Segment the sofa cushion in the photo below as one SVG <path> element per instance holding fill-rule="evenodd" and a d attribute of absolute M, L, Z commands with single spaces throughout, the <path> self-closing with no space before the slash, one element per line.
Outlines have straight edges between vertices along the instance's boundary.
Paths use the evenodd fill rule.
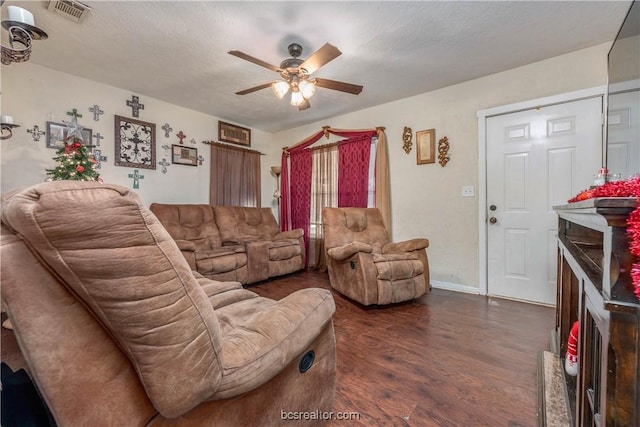
<path fill-rule="evenodd" d="M 284 260 L 292 258 L 301 255 L 302 251 L 301 247 L 297 239 L 286 239 L 284 240 L 279 240 L 271 242 L 269 246 L 269 260 Z"/>
<path fill-rule="evenodd" d="M 197 271 L 203 274 L 214 274 L 223 273 L 235 270 L 244 266 L 247 264 L 247 255 L 243 252 L 236 252 L 233 250 L 225 250 L 224 248 L 212 249 L 214 250 L 196 252 L 196 261 Z"/>
<path fill-rule="evenodd" d="M 137 196 L 125 187 L 90 182 L 54 181 L 33 186 L 3 201 L 2 222 L 24 238 L 25 242 L 39 257 L 90 310 L 114 338 L 132 363 L 150 399 L 158 411 L 166 417 L 176 417 L 188 411 L 216 392 L 222 381 L 221 331 L 212 307 L 172 238 L 153 215 L 143 206 Z M 94 211 L 86 212 L 89 204 Z"/>
<path fill-rule="evenodd" d="M 279 232 L 279 227 L 272 212 L 271 208 L 241 207 L 237 206 L 214 206 L 213 208 L 220 233 L 223 242 L 242 242 L 260 240 L 270 240 L 271 237 Z"/>
<path fill-rule="evenodd" d="M 174 240 L 185 240 L 193 242 L 196 250 L 205 250 L 221 246 L 221 238 L 217 225 L 215 221 L 213 209 L 210 205 L 202 204 L 178 204 L 172 205 L 152 203 L 149 208 L 158 218 Z"/>

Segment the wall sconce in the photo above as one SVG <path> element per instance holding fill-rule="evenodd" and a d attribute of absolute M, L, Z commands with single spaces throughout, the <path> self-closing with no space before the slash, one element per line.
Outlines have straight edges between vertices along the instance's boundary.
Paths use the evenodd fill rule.
<path fill-rule="evenodd" d="M 13 128 L 19 127 L 19 125 L 13 123 L 13 117 L 6 115 L 2 115 L 0 118 L 1 133 L 0 140 L 4 140 L 8 139 L 12 137 L 12 132 Z"/>
<path fill-rule="evenodd" d="M 1 22 L 2 27 L 9 32 L 9 41 L 10 47 L 1 46 L 1 62 L 5 65 L 9 65 L 13 62 L 23 62 L 28 61 L 30 57 L 33 40 L 43 40 L 48 37 L 47 33 L 36 27 L 32 13 L 18 6 L 7 6 L 8 19 Z"/>
<path fill-rule="evenodd" d="M 281 194 L 279 188 L 279 177 L 281 173 L 281 166 L 272 166 L 271 169 L 272 173 L 276 176 L 277 188 L 273 195 L 274 198 L 279 200 L 281 198 Z"/>

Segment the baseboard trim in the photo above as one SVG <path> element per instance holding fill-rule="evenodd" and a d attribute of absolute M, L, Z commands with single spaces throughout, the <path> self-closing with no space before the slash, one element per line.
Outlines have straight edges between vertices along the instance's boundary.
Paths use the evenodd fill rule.
<path fill-rule="evenodd" d="M 448 282 L 439 281 L 435 280 L 431 280 L 430 283 L 433 288 L 453 291 L 474 294 L 479 295 L 480 291 L 478 287 L 464 285 Z"/>

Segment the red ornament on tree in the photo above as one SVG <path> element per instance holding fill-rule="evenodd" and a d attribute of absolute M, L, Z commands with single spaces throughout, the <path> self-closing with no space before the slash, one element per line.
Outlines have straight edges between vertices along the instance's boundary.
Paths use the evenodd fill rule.
<path fill-rule="evenodd" d="M 76 167 L 76 171 L 80 173 L 84 172 L 85 168 L 81 165 L 79 165 Z"/>

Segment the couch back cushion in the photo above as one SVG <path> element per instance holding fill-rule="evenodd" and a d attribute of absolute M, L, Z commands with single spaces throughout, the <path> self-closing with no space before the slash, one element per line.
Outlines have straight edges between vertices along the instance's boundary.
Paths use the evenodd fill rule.
<path fill-rule="evenodd" d="M 380 211 L 376 208 L 323 208 L 323 229 L 326 249 L 342 246 L 348 243 L 357 242 L 361 242 L 369 244 L 373 247 L 373 252 L 379 253 L 384 245 L 390 242 L 389 236 L 384 224 Z"/>
<path fill-rule="evenodd" d="M 254 241 L 259 240 L 270 240 L 273 236 L 279 232 L 279 227 L 270 208 L 244 207 L 220 206 L 214 206 L 213 208 L 223 243 Z"/>
<path fill-rule="evenodd" d="M 137 196 L 125 187 L 89 182 L 55 181 L 36 185 L 2 200 L 2 222 L 22 238 L 32 251 L 91 312 L 113 337 L 132 363 L 149 398 L 158 411 L 166 417 L 177 417 L 211 396 L 220 385 L 222 371 L 220 327 L 214 311 L 174 241 L 150 211 L 143 206 Z"/>
<path fill-rule="evenodd" d="M 193 242 L 196 246 L 196 250 L 207 250 L 222 246 L 219 230 L 215 221 L 213 209 L 210 205 L 202 204 L 168 204 L 152 203 L 149 208 L 157 217 L 172 237 L 176 240 L 185 240 Z"/>

